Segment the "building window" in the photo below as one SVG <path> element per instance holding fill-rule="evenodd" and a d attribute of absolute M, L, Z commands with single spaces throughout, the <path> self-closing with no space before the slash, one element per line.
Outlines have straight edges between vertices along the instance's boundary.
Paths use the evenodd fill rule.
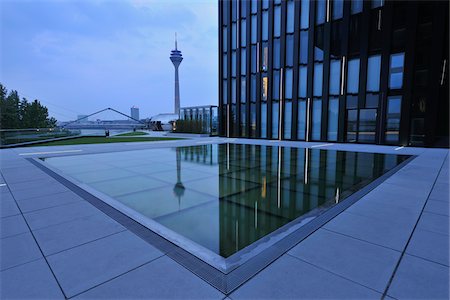
<path fill-rule="evenodd" d="M 227 104 L 228 103 L 227 92 L 228 91 L 227 80 L 223 80 L 222 93 L 222 100 L 223 104 Z"/>
<path fill-rule="evenodd" d="M 317 0 L 316 3 L 316 24 L 322 24 L 325 22 L 326 8 L 326 0 Z"/>
<path fill-rule="evenodd" d="M 236 103 L 236 80 L 234 77 L 231 82 L 232 83 L 231 90 L 231 99 L 232 103 Z"/>
<path fill-rule="evenodd" d="M 351 14 L 357 14 L 362 12 L 363 8 L 363 1 L 365 0 L 352 0 L 351 3 Z"/>
<path fill-rule="evenodd" d="M 323 74 L 323 64 L 321 63 L 318 63 L 314 64 L 314 72 L 313 91 L 313 96 L 322 96 L 322 92 Z"/>
<path fill-rule="evenodd" d="M 240 98 L 241 102 L 246 102 L 246 78 L 247 77 L 243 76 L 241 78 L 241 82 L 240 93 L 241 91 Z"/>
<path fill-rule="evenodd" d="M 252 137 L 256 137 L 256 104 L 252 102 L 250 106 L 250 133 Z"/>
<path fill-rule="evenodd" d="M 232 21 L 236 21 L 237 19 L 237 1 L 235 0 L 233 0 L 231 4 L 232 4 L 231 11 L 232 9 Z"/>
<path fill-rule="evenodd" d="M 273 71 L 273 80 L 272 85 L 273 83 L 272 94 L 272 98 L 278 100 L 279 100 L 279 96 L 280 92 L 279 87 L 280 89 L 280 71 Z"/>
<path fill-rule="evenodd" d="M 274 37 L 280 37 L 281 29 L 281 6 L 275 6 L 274 11 Z"/>
<path fill-rule="evenodd" d="M 276 139 L 278 138 L 279 128 L 279 102 L 277 101 L 273 101 L 272 104 L 272 138 Z"/>
<path fill-rule="evenodd" d="M 227 77 L 228 76 L 227 73 L 227 56 L 225 53 L 223 56 L 222 65 L 223 77 Z"/>
<path fill-rule="evenodd" d="M 267 41 L 268 39 L 269 21 L 268 23 L 269 12 L 267 11 L 263 11 L 262 16 L 262 39 L 263 41 Z"/>
<path fill-rule="evenodd" d="M 328 112 L 328 128 L 327 137 L 329 141 L 337 141 L 338 129 L 339 106 L 339 98 L 337 97 L 332 97 L 329 99 Z"/>
<path fill-rule="evenodd" d="M 305 98 L 307 93 L 307 66 L 300 66 L 299 69 L 299 85 L 298 96 L 302 98 Z"/>
<path fill-rule="evenodd" d="M 343 17 L 343 0 L 334 0 L 333 3 L 332 19 L 335 20 L 339 19 Z"/>
<path fill-rule="evenodd" d="M 262 71 L 267 71 L 268 67 L 268 58 L 269 60 L 268 51 L 268 43 L 266 42 L 265 41 L 262 45 Z"/>
<path fill-rule="evenodd" d="M 398 143 L 399 139 L 400 120 L 401 116 L 401 106 L 402 96 L 392 96 L 388 98 L 386 117 L 386 128 L 385 141 L 388 143 Z"/>
<path fill-rule="evenodd" d="M 308 31 L 300 31 L 300 54 L 299 61 L 300 59 L 300 64 L 307 64 L 308 60 Z"/>
<path fill-rule="evenodd" d="M 267 104 L 266 102 L 262 102 L 261 105 L 261 138 L 267 138 Z"/>
<path fill-rule="evenodd" d="M 253 15 L 251 19 L 251 42 L 252 44 L 256 44 L 257 40 L 257 16 L 255 15 Z"/>
<path fill-rule="evenodd" d="M 244 19 L 242 20 L 241 21 L 241 26 L 240 30 L 241 38 L 241 47 L 245 47 L 246 45 L 246 20 Z"/>
<path fill-rule="evenodd" d="M 256 45 L 252 45 L 251 48 L 251 71 L 252 73 L 256 73 L 257 71 L 257 52 Z"/>
<path fill-rule="evenodd" d="M 236 75 L 236 51 L 233 51 L 232 53 L 231 68 L 232 68 L 231 71 L 232 71 L 231 73 L 232 77 L 235 77 Z"/>
<path fill-rule="evenodd" d="M 313 99 L 312 116 L 312 140 L 320 140 L 321 138 L 321 125 L 322 105 L 322 99 L 318 98 Z"/>
<path fill-rule="evenodd" d="M 357 114 L 358 110 L 354 109 L 350 110 L 347 110 L 347 128 L 346 141 L 349 142 L 356 142 L 357 134 Z"/>
<path fill-rule="evenodd" d="M 252 74 L 254 75 L 251 75 L 251 101 L 255 102 L 256 100 L 256 75 Z"/>
<path fill-rule="evenodd" d="M 317 26 L 315 32 L 314 51 L 314 60 L 317 61 L 323 61 L 324 55 L 323 51 L 324 49 L 324 26 Z"/>
<path fill-rule="evenodd" d="M 347 84 L 347 93 L 354 94 L 358 94 L 359 86 L 359 74 L 360 60 L 359 58 L 357 59 L 348 60 Z"/>
<path fill-rule="evenodd" d="M 377 110 L 375 109 L 360 109 L 359 114 L 358 142 L 369 143 L 375 143 L 376 124 Z"/>
<path fill-rule="evenodd" d="M 236 33 L 237 28 L 236 23 L 233 23 L 232 26 L 232 30 L 231 41 L 232 49 L 235 50 L 237 46 L 236 45 L 237 38 Z"/>
<path fill-rule="evenodd" d="M 293 72 L 292 68 L 286 68 L 285 71 L 285 81 L 284 79 L 285 85 L 285 98 L 288 99 L 292 99 L 292 92 L 293 86 L 292 88 L 293 76 Z"/>
<path fill-rule="evenodd" d="M 339 60 L 331 60 L 330 63 L 330 68 L 329 89 L 329 94 L 332 95 L 339 95 L 340 91 L 341 77 L 341 61 Z"/>
<path fill-rule="evenodd" d="M 246 73 L 246 48 L 242 48 L 241 51 L 241 75 L 245 75 Z"/>
<path fill-rule="evenodd" d="M 273 44 L 273 68 L 275 69 L 279 69 L 280 67 L 280 59 L 281 55 L 280 50 L 280 39 L 274 39 Z"/>
<path fill-rule="evenodd" d="M 305 140 L 306 132 L 306 100 L 304 99 L 299 99 L 298 106 L 298 121 L 297 134 L 297 138 L 300 140 Z"/>
<path fill-rule="evenodd" d="M 252 0 L 251 5 L 251 13 L 253 14 L 257 13 L 258 0 Z M 229 1 L 225 1 L 223 2 L 227 2 Z"/>
<path fill-rule="evenodd" d="M 301 12 L 300 21 L 300 28 L 303 29 L 307 29 L 309 26 L 309 8 L 310 0 L 301 0 L 301 9 L 300 14 Z"/>
<path fill-rule="evenodd" d="M 293 66 L 294 54 L 294 35 L 291 34 L 286 36 L 286 66 Z"/>
<path fill-rule="evenodd" d="M 223 24 L 226 25 L 228 24 L 228 12 L 229 2 L 227 1 L 223 1 L 222 4 L 222 16 Z"/>
<path fill-rule="evenodd" d="M 241 131 L 240 132 L 241 136 L 246 136 L 246 106 L 245 104 L 241 104 L 240 107 L 240 127 Z"/>
<path fill-rule="evenodd" d="M 287 5 L 287 12 L 286 31 L 288 33 L 293 33 L 294 31 L 294 26 L 295 8 L 295 4 L 293 0 L 288 0 Z"/>
<path fill-rule="evenodd" d="M 367 91 L 370 92 L 379 92 L 380 86 L 380 79 L 381 61 L 381 57 L 380 55 L 376 55 L 368 58 L 367 81 Z"/>
<path fill-rule="evenodd" d="M 268 9 L 269 7 L 269 0 L 262 0 L 262 9 Z"/>
<path fill-rule="evenodd" d="M 222 38 L 223 46 L 223 51 L 226 52 L 227 50 L 227 27 L 223 27 L 222 31 L 223 31 L 222 36 L 223 40 Z"/>
<path fill-rule="evenodd" d="M 372 0 L 371 5 L 372 8 L 376 8 L 381 7 L 384 5 L 384 0 Z"/>
<path fill-rule="evenodd" d="M 283 134 L 284 139 L 291 139 L 291 135 L 292 117 L 292 101 L 285 101 L 284 104 L 284 136 Z"/>
<path fill-rule="evenodd" d="M 389 80 L 389 88 L 392 89 L 401 89 L 402 87 L 403 82 L 404 60 L 404 53 L 398 53 L 396 54 L 392 54 L 390 58 Z"/>
<path fill-rule="evenodd" d="M 267 101 L 268 91 L 268 79 L 267 75 L 264 75 L 262 78 L 262 101 Z"/>
<path fill-rule="evenodd" d="M 245 18 L 246 17 L 247 9 L 247 1 L 243 1 L 239 3 L 241 4 L 240 8 L 240 14 L 241 18 Z"/>

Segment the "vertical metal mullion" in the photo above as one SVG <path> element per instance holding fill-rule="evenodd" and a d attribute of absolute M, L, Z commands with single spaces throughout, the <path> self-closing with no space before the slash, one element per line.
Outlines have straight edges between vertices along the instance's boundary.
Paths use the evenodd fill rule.
<path fill-rule="evenodd" d="M 268 25 L 269 23 L 268 38 L 269 51 L 268 68 L 267 72 L 268 76 L 268 84 L 267 105 L 266 103 L 267 108 L 266 112 L 267 118 L 267 125 L 266 130 L 267 134 L 266 134 L 269 139 L 272 139 L 272 113 L 273 109 L 272 107 L 273 103 L 272 99 L 273 79 L 273 39 L 274 41 L 273 35 L 274 13 L 274 8 L 273 1 L 269 1 L 269 18 Z"/>
<path fill-rule="evenodd" d="M 292 92 L 292 106 L 291 139 L 296 141 L 298 138 L 297 134 L 298 126 L 298 88 L 299 78 L 298 80 L 299 74 L 299 59 L 300 47 L 299 43 L 300 37 L 300 13 L 301 1 L 294 1 L 295 4 L 294 9 L 295 13 L 294 14 L 294 51 L 293 49 L 294 57 L 293 61 Z"/>
<path fill-rule="evenodd" d="M 279 97 L 279 115 L 278 122 L 279 120 L 278 129 L 279 134 L 278 139 L 281 140 L 284 138 L 284 79 L 284 72 L 286 65 L 286 30 L 287 8 L 287 2 L 283 1 L 281 4 L 281 15 L 280 50 L 281 59 L 280 60 L 280 83 L 279 92 L 280 90 Z"/>
<path fill-rule="evenodd" d="M 328 133 L 328 113 L 329 91 L 329 84 L 330 62 L 330 58 L 331 40 L 330 42 L 331 34 L 331 22 L 324 23 L 324 48 L 323 75 L 322 98 L 321 128 L 321 140 L 328 140 L 327 131 Z M 328 13 L 328 17 L 329 21 L 331 21 L 331 6 L 329 0 L 327 5 Z"/>
<path fill-rule="evenodd" d="M 351 1 L 344 1 L 342 27 L 343 28 L 341 44 L 342 53 L 341 68 L 341 92 L 339 97 L 338 132 L 338 142 L 344 142 L 345 140 L 347 129 L 346 123 L 347 119 L 346 112 L 346 96 L 347 74 L 348 51 L 349 37 L 349 29 L 351 13 Z"/>
<path fill-rule="evenodd" d="M 316 2 L 311 0 L 310 4 L 309 19 L 308 42 L 308 54 L 307 85 L 307 90 L 306 121 L 306 125 L 307 131 L 305 135 L 305 140 L 308 141 L 310 140 L 311 132 L 310 127 L 311 129 L 311 111 L 312 105 L 311 105 L 313 90 L 313 82 L 314 60 L 314 46 L 315 24 L 315 18 Z"/>

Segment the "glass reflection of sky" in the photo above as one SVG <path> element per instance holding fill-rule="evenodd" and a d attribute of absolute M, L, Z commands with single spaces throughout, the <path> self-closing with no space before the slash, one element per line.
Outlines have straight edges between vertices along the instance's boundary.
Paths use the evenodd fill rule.
<path fill-rule="evenodd" d="M 359 189 L 406 159 L 405 156 L 312 149 L 236 144 L 216 144 L 166 149 L 158 149 L 48 158 L 46 162 L 63 173 L 119 201 L 128 207 L 224 257 L 229 256 L 293 220 L 317 208 L 331 206 Z"/>

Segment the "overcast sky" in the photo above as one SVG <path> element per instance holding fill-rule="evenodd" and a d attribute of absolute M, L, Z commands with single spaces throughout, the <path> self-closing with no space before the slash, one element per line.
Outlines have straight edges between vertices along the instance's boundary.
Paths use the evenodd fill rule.
<path fill-rule="evenodd" d="M 174 112 L 174 68 L 169 58 L 170 52 L 174 47 L 174 33 L 178 32 L 178 49 L 182 51 L 184 59 L 180 67 L 180 84 L 181 106 L 216 104 L 218 95 L 217 36 L 217 0 L 192 1 L 186 0 L 1 0 L 1 67 L 0 82 L 9 89 L 14 89 L 30 100 L 36 98 L 49 108 L 50 115 L 62 121 L 76 118 L 76 114 L 88 114 L 106 107 L 111 107 L 129 114 L 131 105 L 139 106 L 141 118 L 165 112 Z"/>

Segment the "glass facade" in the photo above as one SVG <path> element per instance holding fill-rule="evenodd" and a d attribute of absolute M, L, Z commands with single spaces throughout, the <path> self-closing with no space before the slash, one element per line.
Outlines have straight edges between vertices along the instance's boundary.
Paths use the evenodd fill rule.
<path fill-rule="evenodd" d="M 444 46 L 448 44 L 448 30 L 441 26 L 448 23 L 448 6 L 446 2 L 430 5 L 426 1 L 342 0 L 295 0 L 233 1 L 219 0 L 219 23 L 221 27 L 219 31 L 219 115 L 221 119 L 221 136 L 295 140 L 348 142 L 405 145 L 433 145 L 437 131 L 448 132 L 448 52 Z"/>

